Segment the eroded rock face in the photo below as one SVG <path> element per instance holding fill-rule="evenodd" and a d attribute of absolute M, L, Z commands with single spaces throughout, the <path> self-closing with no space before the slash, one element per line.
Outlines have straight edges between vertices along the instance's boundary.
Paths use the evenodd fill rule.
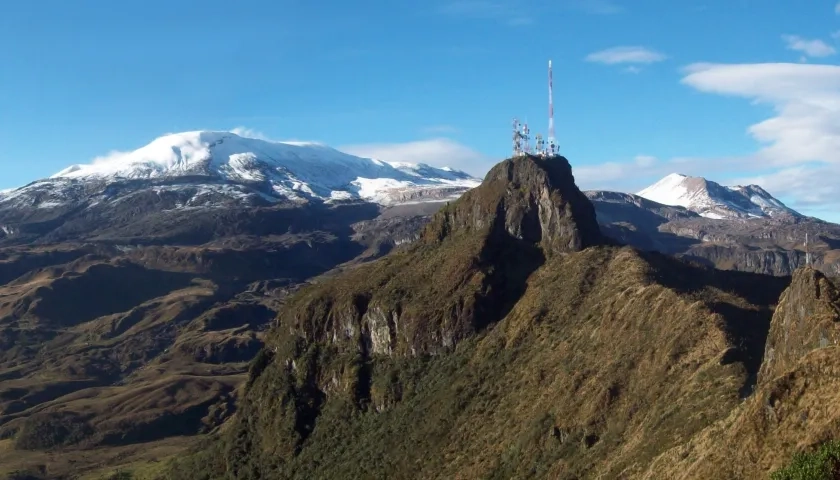
<path fill-rule="evenodd" d="M 765 350 L 764 358 L 759 374 L 759 382 L 767 382 L 793 368 L 798 361 L 812 350 L 840 344 L 840 295 L 836 286 L 819 271 L 806 267 L 795 272 L 791 284 L 782 296 L 772 320 Z"/>
<path fill-rule="evenodd" d="M 593 205 L 575 184 L 570 164 L 564 157 L 544 158 L 524 156 L 503 161 L 490 170 L 481 186 L 465 194 L 458 202 L 443 209 L 434 219 L 423 235 L 426 240 L 438 241 L 456 231 L 489 229 L 494 235 L 504 232 L 514 238 L 539 246 L 547 257 L 557 253 L 577 251 L 602 242 L 601 232 L 597 222 Z"/>

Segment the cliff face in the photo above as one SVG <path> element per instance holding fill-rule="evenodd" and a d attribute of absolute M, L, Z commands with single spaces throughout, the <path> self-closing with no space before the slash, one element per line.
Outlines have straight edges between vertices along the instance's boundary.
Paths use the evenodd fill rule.
<path fill-rule="evenodd" d="M 840 344 L 840 295 L 835 285 L 820 272 L 810 268 L 803 268 L 795 272 L 790 286 L 782 296 L 772 321 L 760 374 L 760 381 L 768 381 L 790 370 L 810 351 Z"/>
<path fill-rule="evenodd" d="M 490 171 L 483 184 L 440 210 L 423 231 L 418 242 L 405 251 L 373 265 L 359 268 L 334 281 L 308 289 L 294 301 L 280 322 L 308 341 L 343 343 L 355 350 L 358 334 L 366 351 L 375 354 L 414 355 L 439 352 L 453 347 L 461 340 L 502 318 L 523 291 L 527 277 L 550 256 L 577 251 L 600 242 L 601 238 L 591 203 L 575 186 L 570 166 L 564 158 L 546 160 L 534 157 L 521 157 L 502 162 Z"/>

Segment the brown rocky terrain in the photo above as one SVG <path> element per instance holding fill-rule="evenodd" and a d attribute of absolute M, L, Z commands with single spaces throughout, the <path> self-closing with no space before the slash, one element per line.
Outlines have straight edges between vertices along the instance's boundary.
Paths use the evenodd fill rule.
<path fill-rule="evenodd" d="M 362 206 L 338 206 L 336 213 L 316 218 L 289 217 L 289 212 L 251 211 L 238 228 L 228 212 L 218 212 L 210 231 L 205 228 L 207 217 L 200 215 L 179 225 L 179 236 L 191 242 L 177 244 L 160 224 L 152 230 L 114 229 L 120 239 L 105 240 L 81 237 L 81 241 L 54 244 L 42 239 L 33 245 L 13 244 L 0 248 L 0 477 L 14 471 L 31 471 L 43 478 L 57 478 L 169 457 L 191 444 L 199 433 L 212 431 L 234 412 L 236 388 L 246 380 L 248 364 L 263 345 L 265 332 L 277 316 L 286 295 L 305 281 L 358 257 L 358 262 L 377 257 L 400 242 L 399 231 L 388 232 L 389 217 L 379 218 L 378 209 Z M 144 222 L 153 222 L 154 214 L 143 211 Z M 306 217 L 311 213 L 301 208 L 296 214 Z M 399 218 L 410 221 L 412 209 Z M 354 226 L 359 218 L 370 219 Z"/>
<path fill-rule="evenodd" d="M 289 299 L 252 368 L 236 417 L 217 441 L 172 466 L 171 478 L 616 478 L 668 477 L 678 471 L 650 466 L 678 462 L 671 455 L 726 421 L 761 395 L 765 380 L 758 381 L 769 333 L 772 346 L 778 337 L 770 321 L 788 278 L 712 269 L 665 256 L 612 245 L 599 234 L 592 205 L 575 186 L 566 159 L 542 160 L 525 156 L 496 165 L 482 185 L 437 213 L 415 243 L 371 264 L 361 265 L 306 288 Z M 784 316 L 798 291 L 793 285 L 775 316 Z M 755 471 L 767 472 L 772 465 L 761 465 Z M 819 401 L 819 388 L 810 401 Z"/>

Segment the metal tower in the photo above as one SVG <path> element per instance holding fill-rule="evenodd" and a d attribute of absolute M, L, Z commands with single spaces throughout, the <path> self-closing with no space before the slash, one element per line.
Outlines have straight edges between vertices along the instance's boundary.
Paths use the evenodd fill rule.
<path fill-rule="evenodd" d="M 513 123 L 513 135 L 512 139 L 513 141 L 513 157 L 517 157 L 522 155 L 522 145 L 521 138 L 520 125 L 518 119 L 514 118 Z"/>
<path fill-rule="evenodd" d="M 536 154 L 542 156 L 546 155 L 545 154 L 545 142 L 542 135 L 542 134 L 537 133 L 535 137 L 536 149 Z"/>
<path fill-rule="evenodd" d="M 522 152 L 525 154 L 531 154 L 530 139 L 530 131 L 527 122 L 523 124 L 520 137 L 522 142 Z"/>
<path fill-rule="evenodd" d="M 550 59 L 548 65 L 548 81 L 549 103 L 549 121 L 547 145 L 547 152 L 548 156 L 554 156 L 558 154 L 558 152 L 555 135 L 554 120 L 553 95 L 553 85 L 552 62 Z"/>

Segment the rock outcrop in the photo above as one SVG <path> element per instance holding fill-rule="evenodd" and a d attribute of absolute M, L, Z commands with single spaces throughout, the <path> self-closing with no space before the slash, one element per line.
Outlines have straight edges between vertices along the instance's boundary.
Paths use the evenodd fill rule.
<path fill-rule="evenodd" d="M 547 257 L 572 252 L 600 243 L 601 237 L 592 205 L 575 185 L 570 166 L 566 158 L 545 159 L 527 156 L 504 161 L 491 170 L 483 184 L 440 210 L 421 233 L 419 241 L 401 254 L 369 267 L 353 271 L 335 281 L 324 283 L 306 291 L 293 302 L 281 322 L 308 341 L 346 342 L 354 350 L 358 341 L 372 354 L 413 355 L 438 352 L 453 347 L 461 340 L 502 318 L 523 291 L 528 277 Z"/>
<path fill-rule="evenodd" d="M 768 381 L 794 368 L 799 361 L 812 350 L 840 344 L 840 295 L 836 286 L 819 271 L 806 267 L 795 272 L 790 286 L 782 295 L 772 321 L 760 374 L 759 381 Z"/>
<path fill-rule="evenodd" d="M 444 208 L 434 219 L 424 233 L 423 239 L 437 241 L 459 231 L 481 231 L 486 229 L 490 235 L 508 235 L 514 238 L 540 247 L 546 257 L 559 253 L 576 251 L 601 243 L 602 238 L 592 203 L 576 186 L 568 160 L 563 157 L 545 158 L 525 156 L 503 161 L 490 170 L 481 186 L 467 193 L 457 202 Z"/>

